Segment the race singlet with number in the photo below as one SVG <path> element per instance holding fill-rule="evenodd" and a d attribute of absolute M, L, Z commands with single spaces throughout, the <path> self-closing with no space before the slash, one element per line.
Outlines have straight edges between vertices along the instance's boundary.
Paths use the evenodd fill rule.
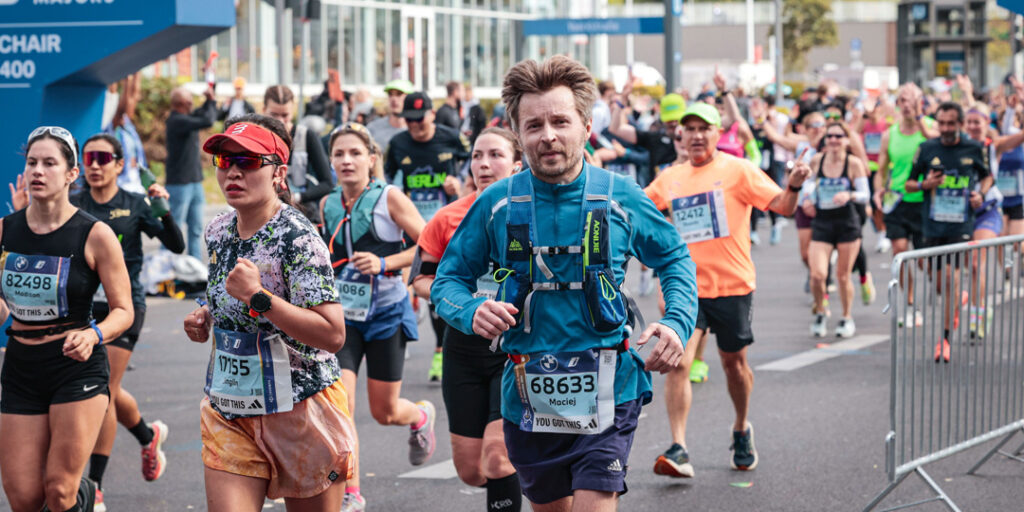
<path fill-rule="evenodd" d="M 728 221 L 724 201 L 724 194 L 720 188 L 709 192 L 673 199 L 671 204 L 673 224 L 685 242 L 689 243 L 705 241 L 711 239 L 729 236 Z"/>
<path fill-rule="evenodd" d="M 930 210 L 930 218 L 935 221 L 939 222 L 956 223 L 963 223 L 966 219 L 968 200 L 968 189 L 964 188 L 940 188 L 935 190 L 932 198 Z"/>
<path fill-rule="evenodd" d="M 374 276 L 363 274 L 351 265 L 346 265 L 335 282 L 346 320 L 364 321 L 371 316 L 374 311 L 376 289 Z"/>
<path fill-rule="evenodd" d="M 1024 170 L 1020 169 L 1010 171 L 1000 171 L 996 179 L 996 185 L 1001 194 L 1005 197 L 1009 197 L 1020 196 L 1024 190 Z"/>
<path fill-rule="evenodd" d="M 434 216 L 438 210 L 446 204 L 446 196 L 443 189 L 413 189 L 410 194 L 410 198 L 425 221 L 429 221 Z"/>
<path fill-rule="evenodd" d="M 244 333 L 214 328 L 215 343 L 213 356 L 208 369 L 206 391 L 212 404 L 225 413 L 246 416 L 264 415 L 293 410 L 292 387 L 288 349 L 281 336 L 263 331 L 256 333 Z"/>
<path fill-rule="evenodd" d="M 54 320 L 68 316 L 69 309 L 66 289 L 71 262 L 71 258 L 41 255 L 25 255 L 13 252 L 5 252 L 0 256 L 2 271 L 2 292 L 12 315 L 20 320 L 35 321 Z"/>
<path fill-rule="evenodd" d="M 817 208 L 824 210 L 836 209 L 842 206 L 834 201 L 834 197 L 838 192 L 850 191 L 849 181 L 846 177 L 831 178 L 823 177 L 818 179 L 817 187 L 818 203 Z"/>
<path fill-rule="evenodd" d="M 539 355 L 535 358 L 524 356 L 527 360 L 514 366 L 517 388 L 523 407 L 520 429 L 529 432 L 580 434 L 599 434 L 613 424 L 615 412 L 614 380 L 618 353 L 613 349 L 605 349 Z"/>

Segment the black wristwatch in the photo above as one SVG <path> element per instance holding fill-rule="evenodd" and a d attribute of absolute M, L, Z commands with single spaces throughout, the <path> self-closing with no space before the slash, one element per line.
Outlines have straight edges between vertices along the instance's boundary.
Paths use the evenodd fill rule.
<path fill-rule="evenodd" d="M 792 185 L 788 185 L 787 188 L 791 191 L 795 193 L 799 193 L 802 189 L 802 185 L 800 186 L 795 187 Z"/>
<path fill-rule="evenodd" d="M 271 309 L 271 302 L 272 297 L 270 293 L 263 289 L 251 296 L 250 303 L 249 315 L 254 318 L 256 318 L 265 313 Z"/>

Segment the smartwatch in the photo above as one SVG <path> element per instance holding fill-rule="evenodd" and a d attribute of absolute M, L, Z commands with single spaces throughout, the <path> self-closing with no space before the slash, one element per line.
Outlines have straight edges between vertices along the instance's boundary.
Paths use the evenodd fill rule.
<path fill-rule="evenodd" d="M 271 309 L 272 295 L 263 288 L 251 297 L 250 304 L 249 315 L 255 319 Z"/>

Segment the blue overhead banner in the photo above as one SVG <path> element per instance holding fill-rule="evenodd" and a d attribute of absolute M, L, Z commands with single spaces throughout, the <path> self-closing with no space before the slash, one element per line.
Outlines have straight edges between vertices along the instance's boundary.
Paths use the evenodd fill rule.
<path fill-rule="evenodd" d="M 0 186 L 15 179 L 25 166 L 19 152 L 29 132 L 38 125 L 60 125 L 69 129 L 79 141 L 99 132 L 106 86 L 148 65 L 233 26 L 235 22 L 234 0 L 0 0 L 0 104 L 4 107 L 5 121 L 0 124 Z M 0 215 L 8 213 L 4 202 L 0 202 Z"/>
<path fill-rule="evenodd" d="M 528 20 L 522 22 L 524 36 L 587 35 L 607 34 L 611 35 L 634 34 L 663 34 L 663 17 L 646 17 L 638 18 L 624 17 L 622 18 L 560 18 Z"/>
<path fill-rule="evenodd" d="M 1024 14 L 1024 0 L 997 0 L 997 5 L 1014 13 L 1019 14 Z"/>

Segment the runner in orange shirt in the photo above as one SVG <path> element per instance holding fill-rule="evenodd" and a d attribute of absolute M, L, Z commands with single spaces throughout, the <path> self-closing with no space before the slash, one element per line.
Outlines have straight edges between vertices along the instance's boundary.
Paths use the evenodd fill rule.
<path fill-rule="evenodd" d="M 800 158 L 790 174 L 787 190 L 782 190 L 764 173 L 750 162 L 715 150 L 722 131 L 720 117 L 715 107 L 697 102 L 690 106 L 682 118 L 683 142 L 691 161 L 665 170 L 645 191 L 659 209 L 666 213 L 688 245 L 697 267 L 699 310 L 695 329 L 686 347 L 683 364 L 667 374 L 665 395 L 674 444 L 655 462 L 654 473 L 676 477 L 693 477 L 693 471 L 685 445 L 686 421 L 692 398 L 689 370 L 698 341 L 708 329 L 715 333 L 730 395 L 736 411 L 733 435 L 731 468 L 738 470 L 753 470 L 758 462 L 751 423 L 746 420 L 754 375 L 746 359 L 746 349 L 754 340 L 751 328 L 752 294 L 755 287 L 755 270 L 750 254 L 750 216 L 752 206 L 789 216 L 794 212 L 801 187 L 811 168 Z"/>

